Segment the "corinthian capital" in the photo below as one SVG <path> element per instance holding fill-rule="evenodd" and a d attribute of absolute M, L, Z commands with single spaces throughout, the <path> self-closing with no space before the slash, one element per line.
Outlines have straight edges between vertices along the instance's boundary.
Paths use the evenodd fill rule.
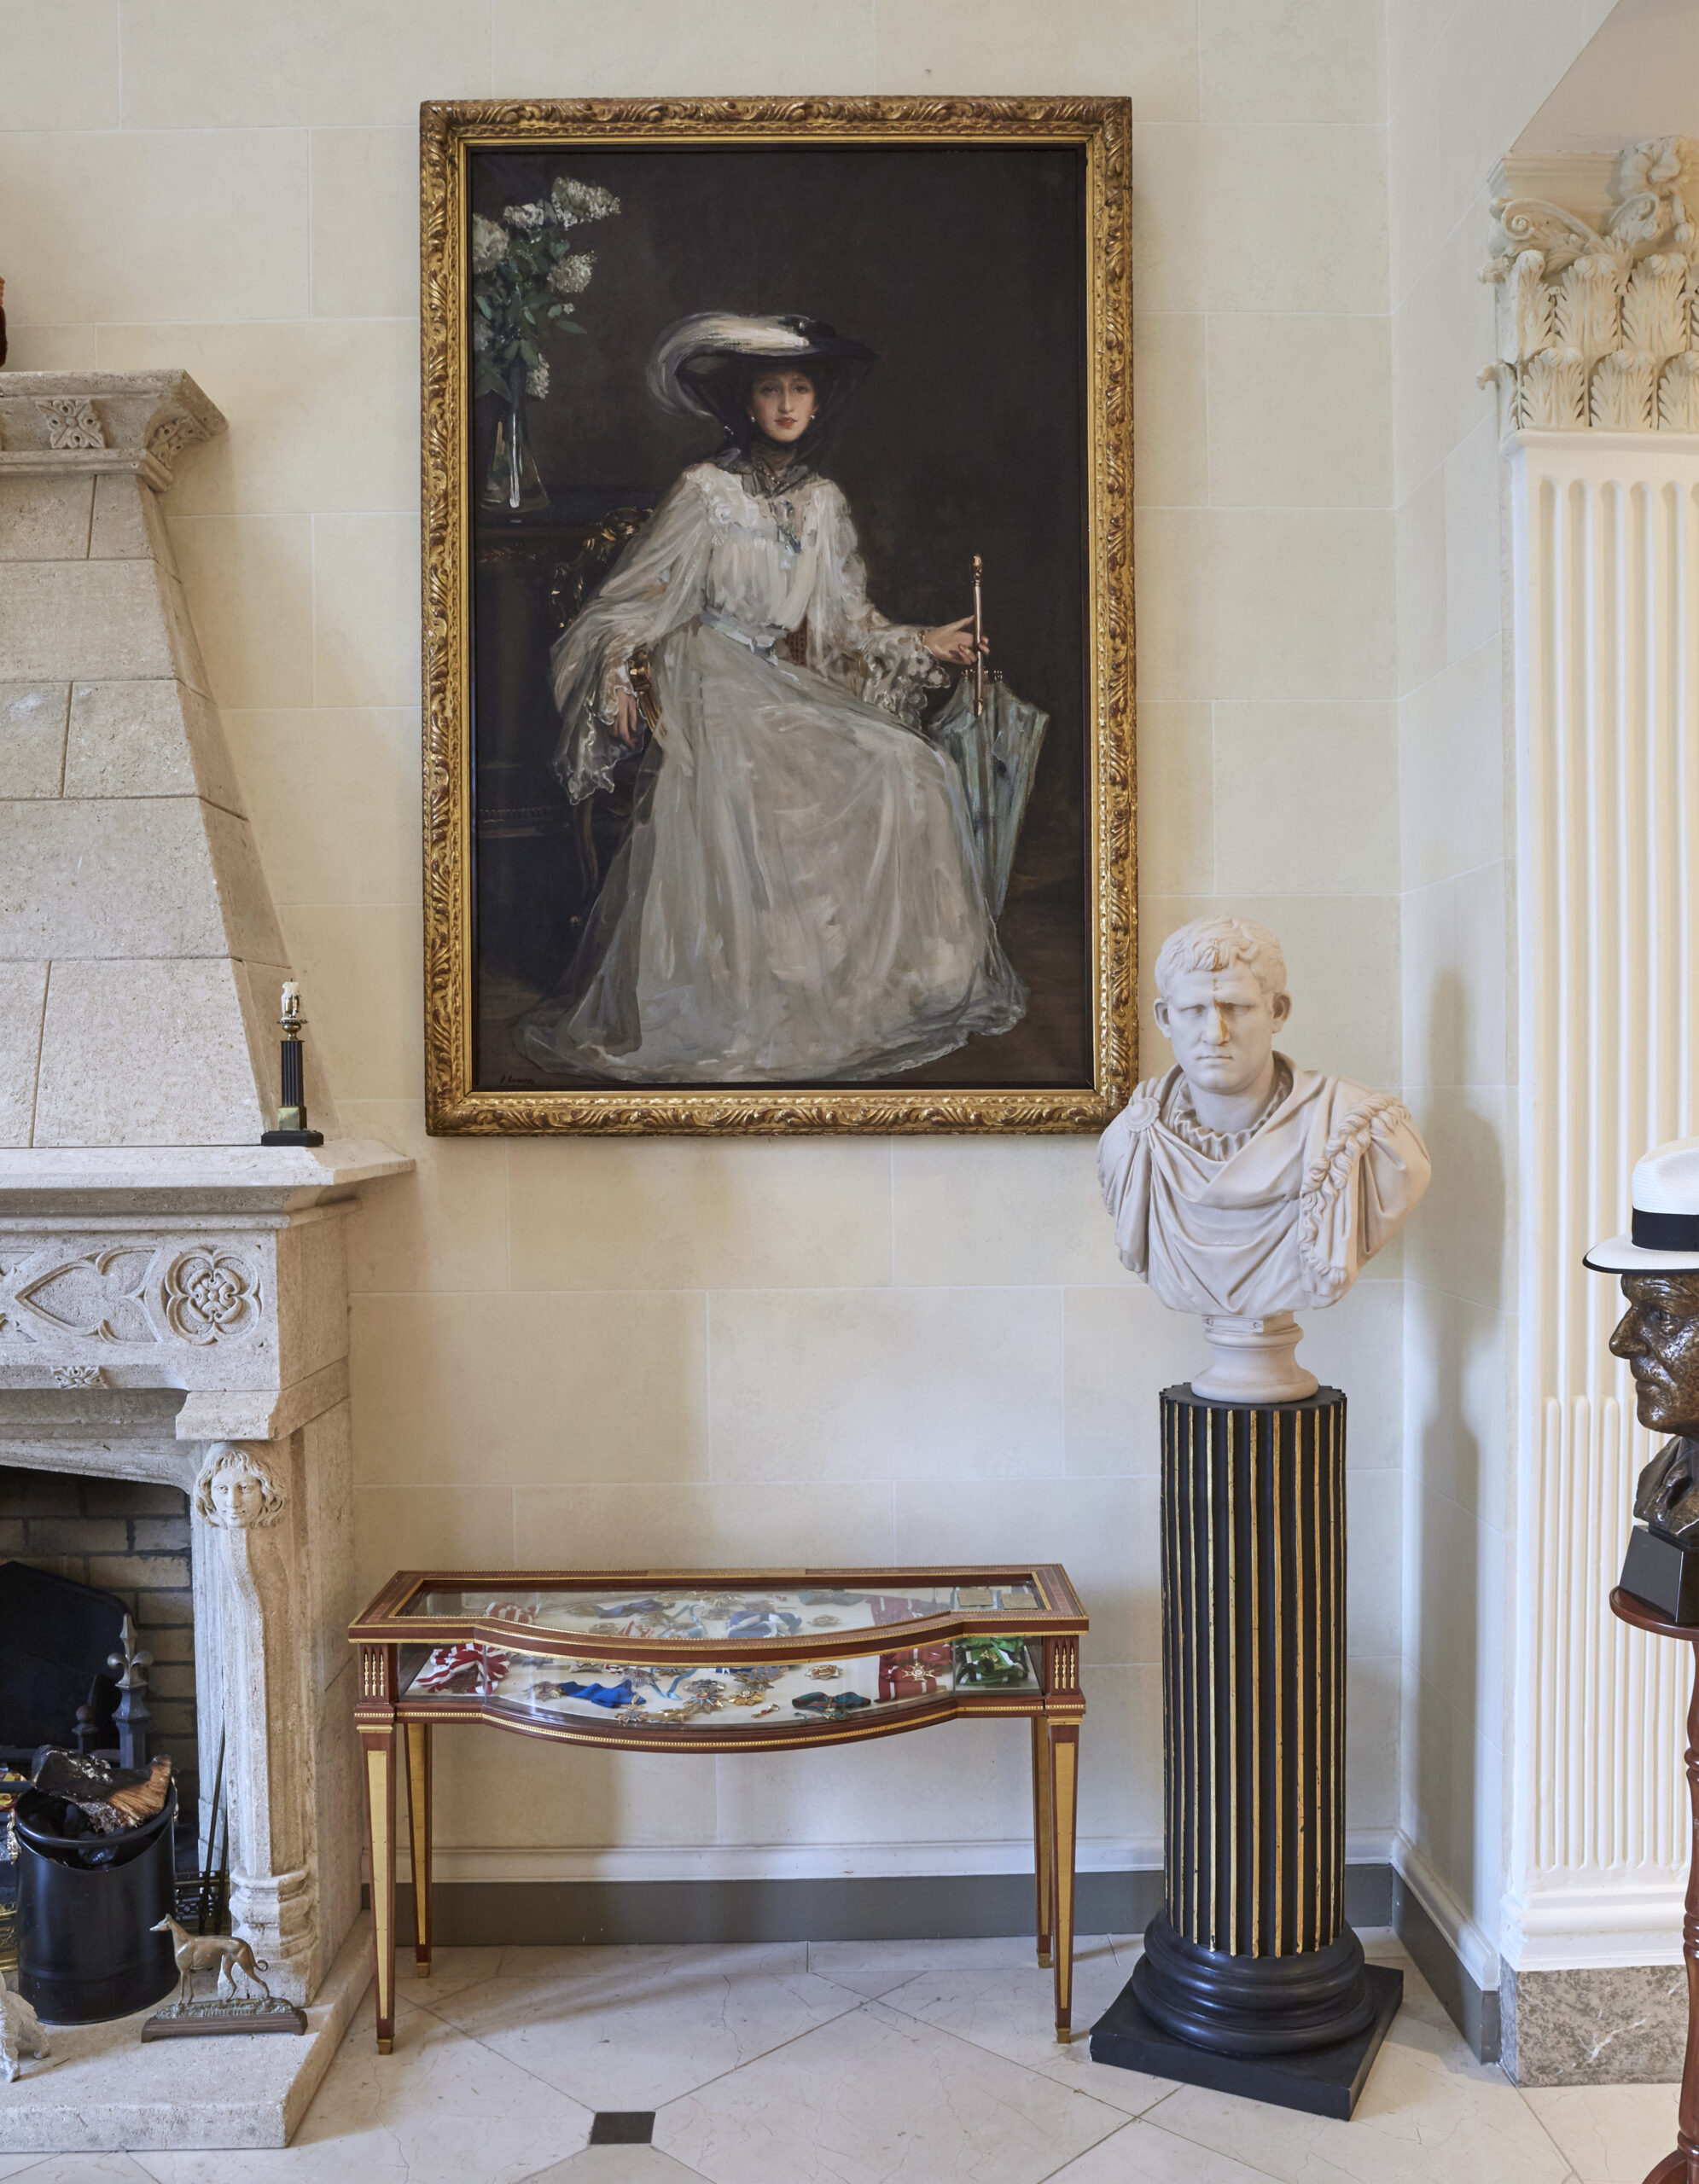
<path fill-rule="evenodd" d="M 1597 158 L 1508 154 L 1502 167 L 1505 192 L 1492 200 L 1492 255 L 1481 275 L 1499 289 L 1497 359 L 1481 376 L 1499 386 L 1503 429 L 1699 432 L 1699 139 L 1670 136 L 1633 145 L 1621 154 L 1602 190 Z"/>

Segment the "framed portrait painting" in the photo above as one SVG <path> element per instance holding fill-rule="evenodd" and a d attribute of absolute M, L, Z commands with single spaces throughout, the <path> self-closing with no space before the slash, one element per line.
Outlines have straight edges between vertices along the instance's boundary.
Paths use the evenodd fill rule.
<path fill-rule="evenodd" d="M 1128 109 L 1118 100 L 890 100 L 429 104 L 422 110 L 427 1094 L 433 1131 L 1092 1130 L 1120 1107 L 1135 1077 Z"/>

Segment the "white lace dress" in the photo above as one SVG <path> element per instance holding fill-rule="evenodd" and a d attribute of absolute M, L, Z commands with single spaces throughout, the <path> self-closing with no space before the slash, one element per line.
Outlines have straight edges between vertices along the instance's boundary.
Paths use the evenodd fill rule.
<path fill-rule="evenodd" d="M 645 648 L 662 724 L 640 774 L 631 834 L 614 863 L 561 995 L 523 1019 L 517 1037 L 527 1056 L 551 1070 L 655 1083 L 850 1080 L 914 1066 L 1019 1020 L 1026 992 L 1003 952 L 984 897 L 958 775 L 916 726 L 925 689 L 946 679 L 913 630 L 889 624 L 870 607 L 848 508 L 838 487 L 814 473 L 769 495 L 733 468 L 710 462 L 687 469 L 555 649 L 550 665 L 563 727 L 555 764 L 574 801 L 608 784 L 622 750 L 611 729 L 633 653 Z M 806 665 L 777 648 L 795 630 L 806 630 Z"/>

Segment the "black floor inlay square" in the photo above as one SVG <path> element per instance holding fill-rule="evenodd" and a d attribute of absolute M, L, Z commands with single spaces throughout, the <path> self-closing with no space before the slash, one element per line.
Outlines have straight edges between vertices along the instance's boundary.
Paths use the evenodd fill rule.
<path fill-rule="evenodd" d="M 593 2145 L 652 2143 L 655 2111 L 600 2111 L 594 2116 L 589 2142 Z"/>

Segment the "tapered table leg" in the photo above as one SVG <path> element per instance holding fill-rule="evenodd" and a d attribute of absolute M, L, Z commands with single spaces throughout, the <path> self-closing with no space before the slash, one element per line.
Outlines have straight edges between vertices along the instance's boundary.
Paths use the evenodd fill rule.
<path fill-rule="evenodd" d="M 394 2028 L 395 1881 L 395 1784 L 396 1736 L 393 1726 L 387 1729 L 362 1728 L 365 1780 L 374 1948 L 377 2051 L 383 2055 L 393 2052 Z"/>
<path fill-rule="evenodd" d="M 1050 1746 L 1048 1726 L 1041 1716 L 1031 1721 L 1035 1857 L 1036 1931 L 1038 1963 L 1042 1967 L 1050 1968 L 1052 1960 L 1052 1933 L 1055 1891 Z"/>
<path fill-rule="evenodd" d="M 1057 2041 L 1067 2042 L 1070 2037 L 1074 1940 L 1079 1736 L 1077 1722 L 1046 1722 L 1051 1785 L 1051 1815 L 1054 1897 L 1054 1971 Z"/>
<path fill-rule="evenodd" d="M 431 1728 L 428 1722 L 408 1722 L 404 1727 L 408 1770 L 410 1845 L 416 1926 L 416 1977 L 427 1979 L 430 1974 L 432 1960 L 432 1769 Z"/>

